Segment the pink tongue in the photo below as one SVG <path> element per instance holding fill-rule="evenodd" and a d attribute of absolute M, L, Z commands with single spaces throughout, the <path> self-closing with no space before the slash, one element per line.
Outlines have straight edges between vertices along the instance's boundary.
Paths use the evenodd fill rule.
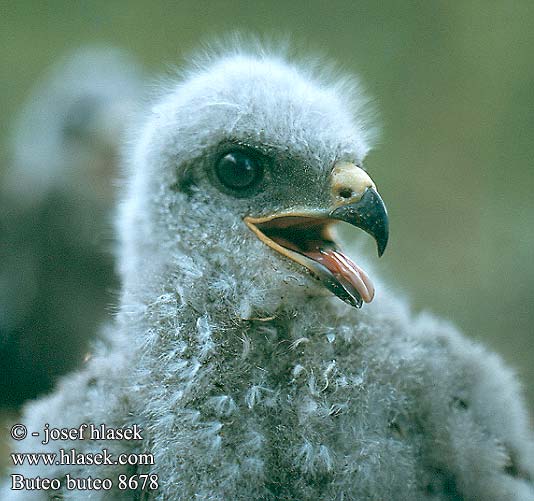
<path fill-rule="evenodd" d="M 345 255 L 333 249 L 326 250 L 306 252 L 307 256 L 325 266 L 342 284 L 347 282 L 355 288 L 363 300 L 367 303 L 372 302 L 375 291 L 374 286 L 365 271 L 357 265 Z"/>

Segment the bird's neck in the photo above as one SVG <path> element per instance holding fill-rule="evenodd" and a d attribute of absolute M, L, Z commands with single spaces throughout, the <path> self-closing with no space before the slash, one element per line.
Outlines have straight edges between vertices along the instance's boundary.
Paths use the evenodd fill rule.
<path fill-rule="evenodd" d="M 306 363 L 316 364 L 315 354 L 321 353 L 335 359 L 337 325 L 342 317 L 355 324 L 360 314 L 328 293 L 320 296 L 307 294 L 308 289 L 297 282 L 281 287 L 258 287 L 257 283 L 243 275 L 239 281 L 212 270 L 210 274 L 200 272 L 201 266 L 191 266 L 184 270 L 175 268 L 173 273 L 165 270 L 135 277 L 134 287 L 126 287 L 119 319 L 137 354 L 132 363 L 139 367 L 144 375 L 136 384 L 140 387 L 160 387 L 164 399 L 180 398 L 184 405 L 200 405 L 199 400 L 229 396 L 242 402 L 247 398 L 254 398 L 255 387 L 273 388 L 290 383 L 295 377 L 293 373 Z"/>
<path fill-rule="evenodd" d="M 160 362 L 156 372 L 173 371 L 172 366 L 181 358 L 200 366 L 213 363 L 225 372 L 231 364 L 251 364 L 267 371 L 272 370 L 281 371 L 280 363 L 293 364 L 295 350 L 302 344 L 318 339 L 327 342 L 333 334 L 331 325 L 325 325 L 324 318 L 334 319 L 354 314 L 353 309 L 331 296 L 306 296 L 301 287 L 279 291 L 258 290 L 253 283 L 230 284 L 221 277 L 214 276 L 208 281 L 204 275 L 196 278 L 176 275 L 167 281 L 165 286 L 148 292 L 124 295 L 119 321 L 133 342 L 139 342 L 145 360 L 149 357 Z M 162 360 L 168 360 L 168 368 L 163 367 Z"/>
<path fill-rule="evenodd" d="M 250 406 L 254 404 L 253 400 L 260 397 L 254 392 L 261 392 L 260 388 L 270 388 L 261 398 L 274 398 L 278 388 L 289 384 L 298 376 L 299 368 L 306 364 L 305 360 L 315 357 L 314 353 L 323 353 L 332 351 L 331 358 L 335 360 L 335 348 L 336 326 L 327 324 L 323 318 L 336 319 L 339 306 L 337 298 L 315 297 L 302 302 L 300 310 L 280 308 L 271 315 L 239 319 L 235 308 L 214 303 L 205 303 L 201 309 L 194 305 L 182 302 L 179 294 L 165 293 L 146 305 L 141 317 L 127 327 L 130 335 L 134 332 L 140 342 L 135 363 L 145 376 L 135 384 L 145 387 L 159 386 L 163 400 L 179 398 L 185 407 L 203 408 L 212 399 L 227 397 Z"/>

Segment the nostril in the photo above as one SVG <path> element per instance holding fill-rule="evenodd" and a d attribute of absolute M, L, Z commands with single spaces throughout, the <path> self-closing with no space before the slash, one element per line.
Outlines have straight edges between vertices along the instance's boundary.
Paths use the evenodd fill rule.
<path fill-rule="evenodd" d="M 353 197 L 354 195 L 353 189 L 346 187 L 339 189 L 338 194 L 341 198 L 349 199 Z"/>

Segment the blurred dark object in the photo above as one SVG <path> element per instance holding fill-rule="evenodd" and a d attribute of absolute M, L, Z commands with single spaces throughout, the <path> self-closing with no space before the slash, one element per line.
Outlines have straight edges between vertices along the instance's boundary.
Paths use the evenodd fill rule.
<path fill-rule="evenodd" d="M 112 313 L 117 284 L 112 257 L 111 209 L 114 199 L 114 186 L 126 124 L 139 107 L 143 78 L 139 66 L 130 56 L 115 48 L 84 48 L 64 58 L 38 83 L 23 109 L 15 126 L 11 147 L 12 157 L 0 189 L 0 364 L 3 374 L 0 384 L 0 405 L 13 407 L 50 389 L 57 377 L 79 364 L 103 321 Z"/>

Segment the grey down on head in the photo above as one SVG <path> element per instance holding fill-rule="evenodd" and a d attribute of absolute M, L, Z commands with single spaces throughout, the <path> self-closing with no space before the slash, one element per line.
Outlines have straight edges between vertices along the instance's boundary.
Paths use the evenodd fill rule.
<path fill-rule="evenodd" d="M 1 499 L 301 500 L 534 500 L 534 451 L 529 419 L 517 379 L 496 355 L 462 336 L 453 326 L 428 314 L 413 315 L 400 296 L 369 275 L 339 243 L 338 226 L 372 235 L 381 255 L 388 240 L 387 212 L 375 184 L 361 166 L 372 136 L 361 91 L 352 79 L 333 76 L 272 54 L 234 51 L 196 61 L 178 80 L 172 82 L 132 134 L 125 162 L 125 184 L 116 222 L 119 236 L 117 256 L 122 285 L 119 312 L 83 369 L 62 379 L 54 394 L 27 406 L 21 421 L 31 431 L 49 428 L 77 428 L 83 423 L 119 428 L 139 425 L 143 440 L 66 440 L 42 445 L 42 434 L 13 444 L 17 451 L 32 452 L 76 449 L 80 453 L 151 453 L 154 465 L 44 465 L 15 467 L 11 473 L 27 477 L 59 478 L 64 483 L 59 491 L 10 490 L 12 479 L 7 477 Z M 113 478 L 112 490 L 75 490 L 64 485 L 67 478 Z M 157 475 L 157 483 L 133 490 L 118 488 L 118 476 Z"/>

